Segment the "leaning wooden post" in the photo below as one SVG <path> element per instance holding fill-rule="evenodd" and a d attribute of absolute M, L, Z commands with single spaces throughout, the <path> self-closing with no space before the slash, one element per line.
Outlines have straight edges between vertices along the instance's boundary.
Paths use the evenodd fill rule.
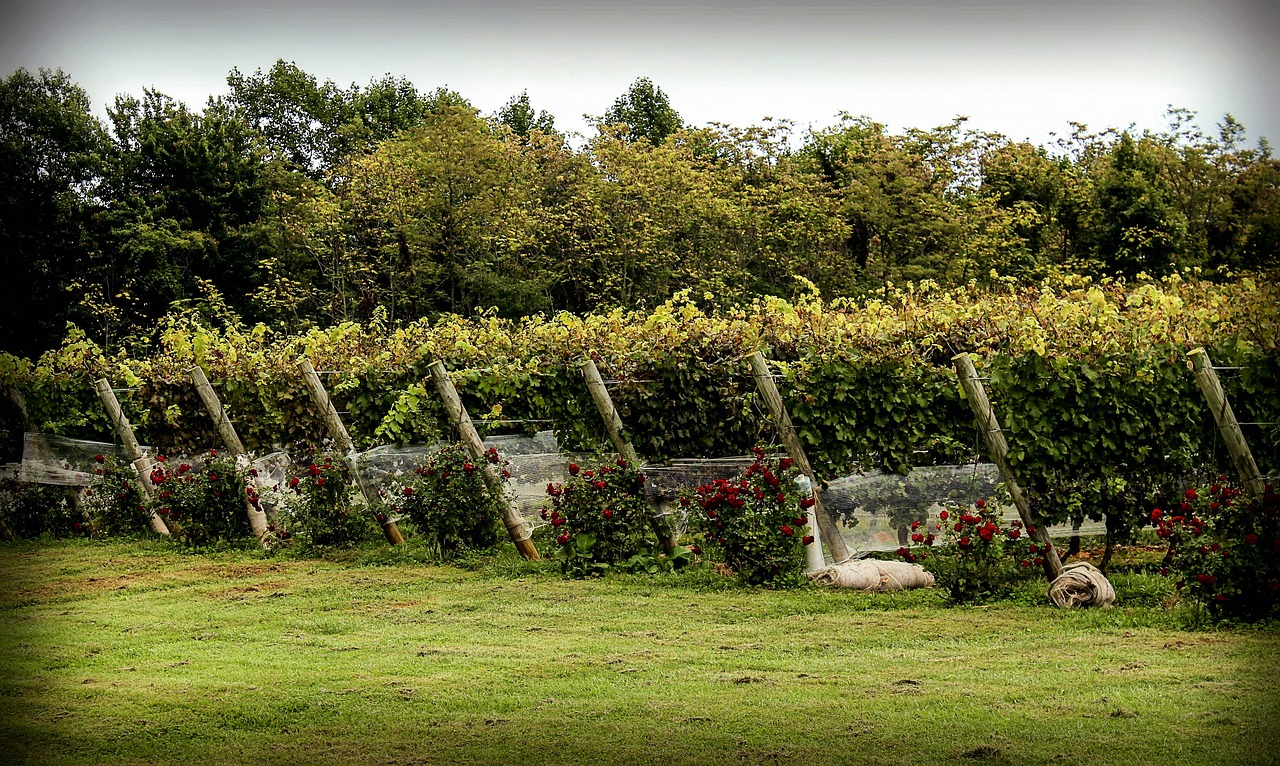
<path fill-rule="evenodd" d="M 235 461 L 238 469 L 245 471 L 249 465 L 249 456 L 217 395 L 201 367 L 195 366 L 190 371 L 191 378 L 225 445 Z M 269 530 L 266 514 L 246 498 L 246 512 L 254 535 L 262 547 L 267 548 Z"/>
<path fill-rule="evenodd" d="M 624 437 L 622 422 L 596 365 L 590 357 L 585 357 L 579 364 L 589 391 L 600 415 L 610 439 L 619 456 L 631 463 L 638 466 L 640 462 L 633 445 Z M 667 555 L 671 555 L 675 548 L 675 542 L 668 524 L 664 522 L 663 511 L 659 510 L 649 518 L 663 550 Z"/>
<path fill-rule="evenodd" d="M 490 492 L 497 497 L 505 497 L 505 484 L 503 479 L 494 469 L 485 456 L 485 448 L 449 376 L 448 371 L 442 361 L 435 361 L 428 368 L 451 422 L 460 435 L 462 443 L 480 469 L 483 478 Z M 542 559 L 532 542 L 522 519 L 510 502 L 505 502 L 502 521 L 518 551 L 525 559 L 536 561 Z"/>
<path fill-rule="evenodd" d="M 350 471 L 362 498 L 369 509 L 374 509 L 372 494 L 360 474 L 354 458 L 356 452 L 354 444 L 344 426 L 338 413 L 309 359 L 301 358 L 299 364 L 305 383 L 326 424 L 328 430 Z M 403 538 L 395 522 L 387 516 L 384 521 L 380 522 L 385 537 L 393 546 L 403 542 Z"/>
<path fill-rule="evenodd" d="M 1031 538 L 1044 547 L 1044 570 L 1050 582 L 1062 575 L 1063 567 L 1056 549 L 1051 543 L 1046 524 L 1033 523 L 1029 502 L 1017 481 L 1008 461 L 1008 446 L 996 416 L 970 357 L 966 352 L 952 357 L 963 390 L 976 417 L 993 461 L 997 466 L 1023 523 L 1030 532 Z"/>
<path fill-rule="evenodd" d="M 1193 366 L 1197 382 L 1211 410 L 1246 492 L 1253 496 L 1261 496 L 1265 491 L 1265 481 L 1249 448 L 1206 351 L 1202 348 L 1197 348 L 1188 353 Z"/>
<path fill-rule="evenodd" d="M 825 562 L 821 561 L 821 544 L 825 539 L 835 564 L 843 563 L 850 555 L 834 519 L 821 502 L 818 482 L 773 379 L 772 374 L 762 352 L 757 351 L 748 357 L 749 365 L 762 398 L 788 453 L 801 472 L 811 482 L 813 505 L 812 512 L 818 526 L 809 525 L 815 539 L 805 552 L 810 571 L 820 568 Z M 810 550 L 815 551 L 817 555 L 813 555 Z"/>
<path fill-rule="evenodd" d="M 150 478 L 150 469 L 153 461 L 144 455 L 116 397 L 105 377 L 96 381 L 96 390 L 109 416 L 130 460 L 137 474 L 137 480 L 140 487 L 147 496 L 154 496 L 156 492 Z M 150 514 L 149 523 L 154 532 L 166 536 L 170 536 L 170 531 L 162 518 L 153 510 Z"/>

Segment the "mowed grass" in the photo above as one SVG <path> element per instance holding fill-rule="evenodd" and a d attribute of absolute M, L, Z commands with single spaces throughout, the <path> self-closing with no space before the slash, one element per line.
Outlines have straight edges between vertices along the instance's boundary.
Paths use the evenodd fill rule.
<path fill-rule="evenodd" d="M 740 589 L 711 574 L 566 582 L 552 567 L 519 563 L 511 552 L 461 568 L 420 564 L 411 545 L 398 551 L 371 546 L 332 560 L 304 560 L 253 553 L 181 554 L 158 542 L 110 543 L 64 542 L 0 545 L 0 763 L 11 764 L 534 764 L 905 763 L 1068 764 L 1239 764 L 1280 762 L 1280 633 L 1274 627 L 1186 631 L 1140 579 L 1116 584 L 1142 604 L 1081 613 L 1013 603 L 949 609 L 934 592 L 870 596 L 811 588 L 785 592 Z"/>

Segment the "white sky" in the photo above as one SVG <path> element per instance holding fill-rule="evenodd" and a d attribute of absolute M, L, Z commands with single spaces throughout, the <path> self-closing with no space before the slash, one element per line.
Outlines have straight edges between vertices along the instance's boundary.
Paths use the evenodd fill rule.
<path fill-rule="evenodd" d="M 560 129 L 586 131 L 583 114 L 599 115 L 640 75 L 654 79 L 689 123 L 755 124 L 765 116 L 793 119 L 800 128 L 830 126 L 840 111 L 867 115 L 896 129 L 940 125 L 958 114 L 968 115 L 973 126 L 1043 143 L 1074 119 L 1096 129 L 1128 126 L 1163 128 L 1166 104 L 1195 109 L 1208 130 L 1229 111 L 1247 126 L 1251 142 L 1264 134 L 1280 144 L 1280 5 L 1262 0 L 1035 0 L 842 2 L 807 0 L 791 3 L 688 0 L 565 2 L 371 0 L 367 2 L 235 0 L 10 0 L 0 8 L 0 77 L 20 68 L 60 67 L 89 92 L 99 113 L 117 95 L 154 87 L 199 108 L 210 94 L 226 93 L 225 75 L 234 67 L 248 74 L 281 58 L 343 86 L 390 74 L 408 77 L 421 91 L 447 84 L 489 114 L 526 88 L 534 107 L 552 112 Z"/>

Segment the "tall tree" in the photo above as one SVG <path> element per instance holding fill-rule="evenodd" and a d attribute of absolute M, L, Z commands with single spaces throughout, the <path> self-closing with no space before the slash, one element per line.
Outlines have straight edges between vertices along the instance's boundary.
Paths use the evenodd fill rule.
<path fill-rule="evenodd" d="M 544 110 L 536 112 L 531 105 L 527 91 L 523 91 L 512 98 L 496 113 L 498 122 L 510 128 L 513 133 L 528 140 L 532 131 L 536 130 L 548 135 L 554 133 L 554 117 Z"/>
<path fill-rule="evenodd" d="M 682 127 L 683 123 L 679 113 L 672 107 L 666 94 L 647 77 L 641 77 L 631 84 L 627 91 L 619 97 L 603 116 L 604 125 L 626 125 L 629 131 L 628 136 L 631 141 L 643 139 L 655 145 L 659 144 Z"/>
<path fill-rule="evenodd" d="M 139 320 L 148 321 L 164 313 L 172 301 L 197 297 L 194 289 L 199 279 L 210 281 L 238 309 L 250 308 L 248 297 L 256 280 L 260 244 L 254 237 L 268 192 L 264 157 L 256 135 L 246 122 L 225 103 L 213 101 L 200 114 L 156 91 L 148 90 L 141 99 L 120 96 L 108 112 L 115 136 L 102 193 L 109 205 L 102 218 L 105 245 L 114 255 L 95 276 L 98 282 L 112 281 L 119 286 L 108 298 L 118 307 L 132 306 Z"/>
<path fill-rule="evenodd" d="M 91 115 L 89 97 L 63 71 L 42 69 L 35 75 L 22 68 L 0 82 L 0 202 L 0 269 L 5 274 L 0 287 L 0 349 L 31 356 L 57 344 L 62 336 L 74 296 L 69 289 L 92 255 L 95 246 L 87 235 L 88 218 L 98 209 L 95 192 L 100 175 L 106 135 L 100 123 Z"/>

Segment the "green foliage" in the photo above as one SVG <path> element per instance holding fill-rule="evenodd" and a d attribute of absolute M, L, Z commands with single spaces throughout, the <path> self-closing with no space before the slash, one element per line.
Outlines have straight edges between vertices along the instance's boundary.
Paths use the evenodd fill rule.
<path fill-rule="evenodd" d="M 803 583 L 803 546 L 813 544 L 814 538 L 806 534 L 810 522 L 808 514 L 815 501 L 810 497 L 801 497 L 794 480 L 799 475 L 790 458 L 765 457 L 763 451 L 757 447 L 755 460 L 737 480 L 719 480 L 697 488 L 692 498 L 703 512 L 694 516 L 694 526 L 702 532 L 714 556 L 731 567 L 743 584 L 784 587 Z M 691 505 L 689 497 L 680 500 L 683 506 Z"/>
<path fill-rule="evenodd" d="M 1043 564 L 1042 550 L 1025 534 L 1021 521 L 1015 521 L 1006 526 L 998 513 L 979 499 L 973 508 L 949 504 L 928 521 L 912 523 L 911 545 L 900 548 L 897 554 L 910 563 L 920 562 L 946 591 L 951 603 L 962 604 L 1005 597 L 1025 573 Z"/>
<path fill-rule="evenodd" d="M 157 492 L 151 504 L 155 513 L 163 518 L 175 540 L 189 547 L 200 547 L 218 544 L 233 544 L 250 535 L 251 531 L 246 511 L 246 477 L 237 468 L 233 459 L 227 456 L 219 457 L 216 451 L 211 451 L 197 464 L 168 460 L 159 455 L 150 475 Z"/>
<path fill-rule="evenodd" d="M 598 575 L 623 562 L 640 563 L 633 560 L 640 552 L 655 548 L 655 542 L 648 537 L 649 517 L 653 512 L 642 491 L 646 475 L 624 459 L 611 463 L 604 463 L 592 469 L 582 469 L 574 463 L 569 466 L 570 479 L 563 483 L 549 484 L 550 509 L 541 513 L 551 525 L 558 548 L 555 553 L 565 573 L 575 577 Z"/>
<path fill-rule="evenodd" d="M 325 455 L 318 463 L 311 462 L 302 476 L 290 477 L 288 484 L 298 498 L 286 506 L 283 521 L 284 530 L 278 534 L 283 541 L 296 536 L 303 547 L 311 548 L 340 547 L 353 545 L 367 538 L 373 525 L 370 516 L 363 507 L 357 507 L 355 503 L 358 491 L 351 481 L 350 470 L 343 460 Z"/>
<path fill-rule="evenodd" d="M 441 559 L 450 559 L 466 551 L 492 548 L 497 542 L 506 500 L 502 494 L 491 492 L 484 479 L 482 466 L 473 463 L 467 451 L 461 445 L 453 444 L 429 453 L 421 466 L 414 469 L 414 476 L 391 486 L 386 504 L 395 512 L 407 516 Z M 507 473 L 506 462 L 491 448 L 485 457 L 492 471 L 500 475 Z M 379 514 L 378 521 L 385 523 L 386 517 L 384 512 Z"/>
<path fill-rule="evenodd" d="M 1215 619 L 1232 618 L 1250 621 L 1264 620 L 1280 614 L 1280 497 L 1269 483 L 1260 497 L 1248 496 L 1222 476 L 1210 486 L 1187 489 L 1173 511 L 1153 510 L 1149 518 L 1161 539 L 1168 541 L 1169 547 L 1162 573 L 1176 579 L 1180 591 L 1203 608 Z"/>

